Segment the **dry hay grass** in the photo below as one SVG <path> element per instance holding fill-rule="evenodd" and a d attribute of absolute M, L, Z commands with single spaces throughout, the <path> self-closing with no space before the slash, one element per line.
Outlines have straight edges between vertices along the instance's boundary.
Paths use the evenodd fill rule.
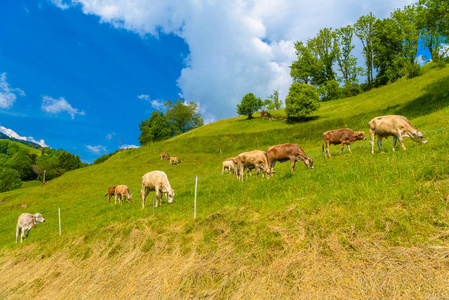
<path fill-rule="evenodd" d="M 106 246 L 106 242 L 91 245 L 92 255 L 88 258 L 70 258 L 69 253 L 60 253 L 47 258 L 30 256 L 24 251 L 12 257 L 4 252 L 0 258 L 0 298 L 17 299 L 36 297 L 43 299 L 135 299 L 139 298 L 148 299 L 200 298 L 215 299 L 227 298 L 238 299 L 294 298 L 309 299 L 372 299 L 449 298 L 449 247 L 388 247 L 379 242 L 369 242 L 355 238 L 351 240 L 349 250 L 333 235 L 324 240 L 314 239 L 307 249 L 295 248 L 295 241 L 288 231 L 280 227 L 271 227 L 283 236 L 285 249 L 271 253 L 270 259 L 263 262 L 256 258 L 253 252 L 236 252 L 232 246 L 224 244 L 215 251 L 200 255 L 196 250 L 184 255 L 178 246 L 168 251 L 167 245 L 156 243 L 149 254 L 141 251 L 148 236 L 134 228 L 128 241 L 117 239 L 115 243 L 124 247 L 117 253 L 113 253 L 115 247 Z M 201 239 L 201 233 L 192 239 L 193 245 Z"/>

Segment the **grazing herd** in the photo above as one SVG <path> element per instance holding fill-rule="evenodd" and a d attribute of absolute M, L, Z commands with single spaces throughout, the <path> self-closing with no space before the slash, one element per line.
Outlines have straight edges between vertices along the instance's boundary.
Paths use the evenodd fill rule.
<path fill-rule="evenodd" d="M 241 153 L 237 156 L 229 158 L 222 163 L 222 175 L 226 170 L 234 175 L 239 181 L 243 181 L 244 169 L 252 176 L 251 169 L 256 169 L 256 179 L 259 173 L 264 177 L 270 178 L 275 173 L 273 170 L 276 162 L 284 162 L 290 160 L 292 173 L 294 171 L 296 160 L 302 161 L 310 169 L 314 168 L 312 159 L 307 155 L 299 145 L 287 143 L 270 147 L 265 151 L 257 150 Z M 403 149 L 406 149 L 403 142 L 403 137 L 408 137 L 419 143 L 428 143 L 420 130 L 415 130 L 405 117 L 397 115 L 390 115 L 373 118 L 369 123 L 369 127 L 371 151 L 374 155 L 374 140 L 376 135 L 379 149 L 383 152 L 381 139 L 393 136 L 393 152 L 397 141 L 398 139 Z M 168 203 L 172 203 L 175 193 L 171 187 L 166 174 L 161 171 L 151 171 L 142 176 L 141 196 L 142 200 L 142 210 L 145 206 L 145 200 L 150 191 L 156 191 L 155 207 L 160 207 L 164 193 Z M 367 140 L 363 131 L 355 132 L 350 129 L 338 129 L 329 131 L 323 133 L 323 144 L 322 148 L 325 156 L 331 158 L 329 149 L 330 145 L 341 145 L 340 155 L 342 154 L 345 144 L 351 153 L 350 145 L 358 140 Z M 21 243 L 32 227 L 45 221 L 40 213 L 33 214 L 25 213 L 19 216 L 16 231 L 16 244 L 18 239 L 19 232 L 21 231 Z M 108 200 L 114 195 L 116 205 L 118 197 L 119 203 L 126 198 L 129 203 L 132 197 L 127 186 L 123 185 L 109 187 L 107 192 Z M 169 164 L 178 164 L 182 161 L 177 157 L 171 157 L 166 153 L 160 153 L 160 160 L 169 160 Z"/>

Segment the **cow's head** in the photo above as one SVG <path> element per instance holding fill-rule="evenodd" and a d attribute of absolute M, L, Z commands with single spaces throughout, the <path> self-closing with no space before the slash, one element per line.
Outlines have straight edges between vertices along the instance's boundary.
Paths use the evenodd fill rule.
<path fill-rule="evenodd" d="M 415 132 L 417 133 L 412 133 L 409 137 L 416 142 L 421 143 L 427 143 L 427 141 L 424 137 L 422 133 L 419 131 Z"/>
<path fill-rule="evenodd" d="M 131 200 L 132 198 L 132 194 L 129 194 L 128 200 Z"/>
<path fill-rule="evenodd" d="M 45 220 L 40 213 L 37 213 L 33 215 L 34 224 L 35 223 L 41 223 L 45 222 Z"/>
<path fill-rule="evenodd" d="M 263 167 L 265 174 L 267 178 L 271 178 L 273 173 L 274 173 L 271 167 L 267 164 L 268 165 L 264 165 Z"/>
<path fill-rule="evenodd" d="M 307 166 L 309 169 L 313 169 L 314 168 L 313 166 L 313 162 L 312 158 L 308 157 L 305 157 L 303 161 L 304 161 L 304 162 Z"/>
<path fill-rule="evenodd" d="M 175 193 L 173 189 L 171 189 L 166 193 L 167 201 L 169 204 L 173 202 L 173 200 Z"/>
<path fill-rule="evenodd" d="M 366 138 L 363 131 L 358 131 L 360 132 L 356 132 L 356 139 L 359 140 L 366 140 Z"/>

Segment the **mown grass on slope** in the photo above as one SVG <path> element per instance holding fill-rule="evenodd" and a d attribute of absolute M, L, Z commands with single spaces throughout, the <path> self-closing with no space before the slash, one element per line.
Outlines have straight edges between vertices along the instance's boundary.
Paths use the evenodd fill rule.
<path fill-rule="evenodd" d="M 388 114 L 403 114 L 422 132 L 449 127 L 447 115 L 449 111 L 449 68 L 437 71 L 432 71 L 418 78 L 397 83 L 354 98 L 323 103 L 318 119 L 305 123 L 291 124 L 254 119 L 234 118 L 207 125 L 171 140 L 136 149 L 119 152 L 102 164 L 70 172 L 44 186 L 1 194 L 0 245 L 3 257 L 26 250 L 49 259 L 57 253 L 67 253 L 70 257 L 87 262 L 98 257 L 115 262 L 123 255 L 137 251 L 138 258 L 145 254 L 179 257 L 214 257 L 219 265 L 226 264 L 219 255 L 226 249 L 226 261 L 234 266 L 233 258 L 241 264 L 258 268 L 271 268 L 291 255 L 311 250 L 320 260 L 334 258 L 336 246 L 346 258 L 358 261 L 364 252 L 363 247 L 407 247 L 448 246 L 445 236 L 448 226 L 447 196 L 449 192 L 449 156 L 447 151 L 448 129 L 424 133 L 430 142 L 422 146 L 405 138 L 407 151 L 391 152 L 391 141 L 384 141 L 385 153 L 370 154 L 368 142 L 356 142 L 351 156 L 346 152 L 340 157 L 334 151 L 332 159 L 326 161 L 321 153 L 321 133 L 327 130 L 344 127 L 365 131 L 368 137 L 367 124 L 373 117 Z M 301 163 L 297 164 L 295 173 L 290 173 L 289 163 L 276 164 L 276 175 L 272 179 L 250 178 L 243 183 L 231 179 L 229 174 L 220 175 L 222 161 L 243 151 L 259 149 L 286 142 L 298 143 L 314 159 L 315 169 L 309 170 Z M 200 295 L 203 290 L 216 289 L 231 297 L 236 287 L 243 286 L 258 276 L 243 271 L 241 278 L 237 274 L 227 281 L 228 268 L 222 267 L 217 276 L 189 274 L 177 284 L 177 296 Z M 146 208 L 142 211 L 139 195 L 142 174 L 154 170 L 164 170 L 176 192 L 174 203 L 157 208 L 152 218 L 151 194 Z M 16 218 L 23 212 L 41 212 L 47 221 L 31 231 L 28 241 L 22 245 L 13 244 Z M 107 186 L 126 183 L 133 193 L 133 202 L 115 205 L 104 200 Z M 300 282 L 304 270 L 296 267 L 294 276 L 279 283 L 285 291 L 294 292 L 290 284 Z M 174 167 L 159 159 L 159 153 L 164 151 L 182 158 L 182 163 Z M 199 176 L 197 219 L 193 219 L 193 208 L 195 176 Z M 62 237 L 58 236 L 58 206 L 62 215 Z M 390 289 L 380 278 L 377 288 Z M 390 291 L 376 296 L 399 296 Z M 136 275 L 142 271 L 135 266 Z"/>

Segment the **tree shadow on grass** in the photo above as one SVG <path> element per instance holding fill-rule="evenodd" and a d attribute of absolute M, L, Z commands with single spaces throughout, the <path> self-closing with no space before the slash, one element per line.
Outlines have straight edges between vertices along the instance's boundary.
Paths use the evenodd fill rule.
<path fill-rule="evenodd" d="M 292 124 L 303 123 L 311 121 L 316 120 L 320 117 L 318 116 L 311 116 L 307 117 L 289 117 L 286 121 L 287 124 Z"/>
<path fill-rule="evenodd" d="M 444 108 L 449 105 L 449 77 L 446 77 L 426 87 L 424 95 L 421 96 L 409 102 L 404 105 L 400 105 L 394 112 L 394 114 L 402 115 L 410 119 L 416 118 L 422 116 L 427 115 L 434 112 Z"/>

